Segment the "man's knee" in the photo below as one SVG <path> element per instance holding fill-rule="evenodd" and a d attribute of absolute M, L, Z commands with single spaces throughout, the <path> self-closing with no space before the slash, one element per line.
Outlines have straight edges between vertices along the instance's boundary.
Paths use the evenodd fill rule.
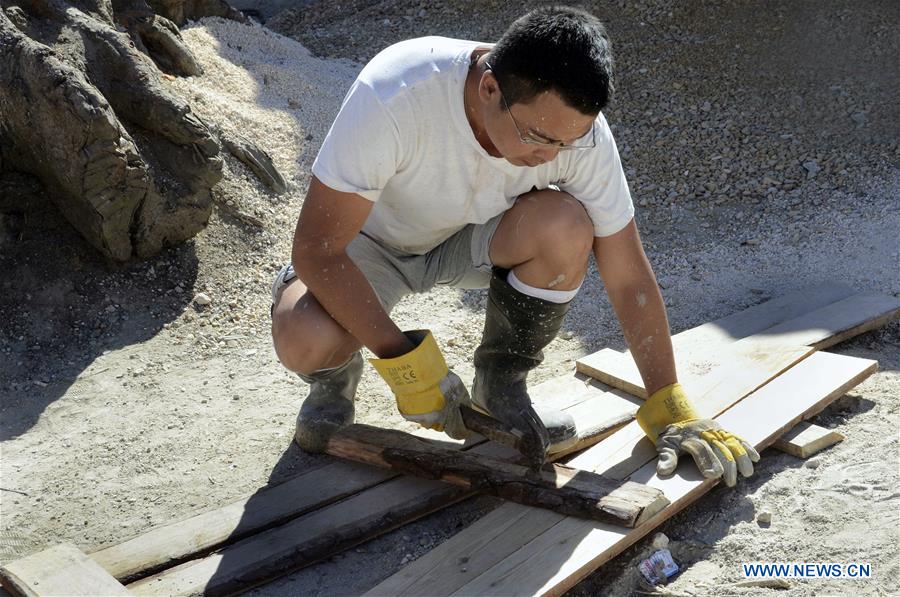
<path fill-rule="evenodd" d="M 351 339 L 350 335 L 325 313 L 303 313 L 302 308 L 295 306 L 295 308 L 283 310 L 276 309 L 273 315 L 272 328 L 273 345 L 279 361 L 289 370 L 307 375 L 324 368 L 336 366 L 334 361 L 347 356 L 337 354 Z"/>
<path fill-rule="evenodd" d="M 537 237 L 535 241 L 541 248 L 542 253 L 554 255 L 564 259 L 570 259 L 579 265 L 587 261 L 593 244 L 594 226 L 583 205 L 571 195 L 565 192 L 548 189 L 529 193 L 526 198 L 537 202 L 541 224 L 537 229 Z"/>

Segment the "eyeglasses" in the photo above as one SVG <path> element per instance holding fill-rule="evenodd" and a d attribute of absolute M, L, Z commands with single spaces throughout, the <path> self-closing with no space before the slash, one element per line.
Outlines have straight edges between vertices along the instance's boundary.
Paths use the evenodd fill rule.
<path fill-rule="evenodd" d="M 591 136 L 590 144 L 577 145 L 569 144 L 559 141 L 548 141 L 539 138 L 529 131 L 524 133 L 512 113 L 509 105 L 502 91 L 499 86 L 499 78 L 497 83 L 504 106 L 515 127 L 521 143 L 546 147 L 552 147 L 558 151 L 581 150 L 590 149 L 596 147 L 595 128 L 594 122 L 592 123 L 590 132 Z M 496 71 L 486 62 L 486 69 L 494 72 L 496 77 Z"/>

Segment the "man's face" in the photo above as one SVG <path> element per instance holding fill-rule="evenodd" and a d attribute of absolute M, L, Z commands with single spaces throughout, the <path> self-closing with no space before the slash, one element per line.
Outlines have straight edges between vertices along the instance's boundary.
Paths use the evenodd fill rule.
<path fill-rule="evenodd" d="M 488 72 L 485 77 L 482 99 L 486 100 L 484 125 L 488 135 L 500 154 L 511 163 L 518 166 L 534 167 L 554 159 L 560 150 L 554 145 L 560 142 L 570 145 L 591 131 L 594 117 L 582 113 L 566 104 L 557 92 L 551 90 L 537 95 L 530 102 L 507 105 L 492 74 Z"/>

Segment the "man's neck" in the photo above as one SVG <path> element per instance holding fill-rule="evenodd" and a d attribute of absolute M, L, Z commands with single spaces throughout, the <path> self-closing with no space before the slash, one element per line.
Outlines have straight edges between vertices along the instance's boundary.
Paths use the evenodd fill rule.
<path fill-rule="evenodd" d="M 482 76 L 486 69 L 486 56 L 490 48 L 479 47 L 472 51 L 472 59 L 464 87 L 464 102 L 466 117 L 475 138 L 488 154 L 494 157 L 501 157 L 499 152 L 491 141 L 486 132 L 478 94 L 479 87 Z"/>

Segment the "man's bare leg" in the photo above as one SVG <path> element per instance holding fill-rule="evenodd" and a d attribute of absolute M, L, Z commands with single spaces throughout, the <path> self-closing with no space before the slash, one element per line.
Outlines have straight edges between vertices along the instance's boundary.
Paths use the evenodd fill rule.
<path fill-rule="evenodd" d="M 276 297 L 273 313 L 272 335 L 276 353 L 283 364 L 310 384 L 310 393 L 301 406 L 295 429 L 295 440 L 302 449 L 311 452 L 323 452 L 329 437 L 338 429 L 353 422 L 355 392 L 362 374 L 364 362 L 359 351 L 361 344 L 332 318 L 308 291 L 302 281 L 296 278 L 282 288 Z"/>

